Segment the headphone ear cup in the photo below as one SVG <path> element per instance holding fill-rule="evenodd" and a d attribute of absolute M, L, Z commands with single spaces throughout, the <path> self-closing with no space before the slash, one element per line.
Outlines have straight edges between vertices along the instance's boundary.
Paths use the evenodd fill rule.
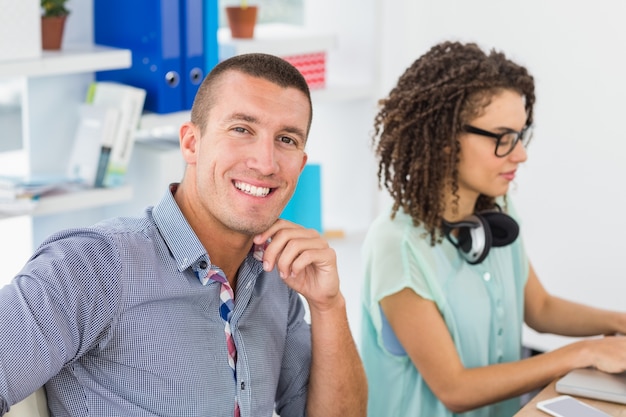
<path fill-rule="evenodd" d="M 448 239 L 459 251 L 462 257 L 470 264 L 477 264 L 482 262 L 486 257 L 492 244 L 492 238 L 489 224 L 484 218 L 479 215 L 473 215 L 463 221 L 456 223 L 445 223 L 445 232 Z M 459 230 L 456 236 L 452 235 L 452 230 Z"/>
<path fill-rule="evenodd" d="M 507 214 L 495 211 L 491 212 L 483 212 L 477 217 L 482 217 L 489 226 L 492 238 L 492 245 L 495 247 L 505 246 L 515 241 L 519 234 L 519 226 L 515 220 Z"/>
<path fill-rule="evenodd" d="M 472 265 L 481 263 L 487 256 L 492 245 L 492 234 L 490 228 L 490 224 L 480 215 L 474 215 L 480 224 L 478 227 L 466 228 L 466 233 L 470 235 L 471 246 L 468 251 L 464 255 L 465 259 Z"/>

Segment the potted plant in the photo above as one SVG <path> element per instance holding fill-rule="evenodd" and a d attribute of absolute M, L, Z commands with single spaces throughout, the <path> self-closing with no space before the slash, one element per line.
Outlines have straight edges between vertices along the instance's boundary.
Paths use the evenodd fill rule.
<path fill-rule="evenodd" d="M 65 6 L 68 0 L 41 0 L 41 5 L 42 15 L 41 19 L 42 23 L 42 48 L 45 50 L 57 50 L 61 48 L 64 29 L 66 19 L 70 12 Z"/>
<path fill-rule="evenodd" d="M 257 17 L 258 6 L 248 5 L 247 0 L 240 0 L 238 5 L 226 6 L 226 12 L 232 38 L 254 38 L 254 28 L 256 23 Z"/>

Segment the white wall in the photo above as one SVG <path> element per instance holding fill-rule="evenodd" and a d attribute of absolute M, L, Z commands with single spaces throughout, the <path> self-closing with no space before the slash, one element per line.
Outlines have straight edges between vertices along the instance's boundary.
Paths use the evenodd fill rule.
<path fill-rule="evenodd" d="M 621 230 L 626 227 L 626 219 L 622 212 L 626 198 L 621 191 L 622 180 L 626 178 L 626 165 L 622 161 L 626 145 L 622 125 L 626 84 L 624 78 L 626 29 L 620 19 L 626 15 L 626 3 L 607 0 L 581 5 L 561 0 L 528 0 L 521 2 L 497 0 L 440 0 L 436 1 L 414 0 L 306 0 L 306 25 L 338 32 L 339 50 L 328 58 L 333 77 L 357 81 L 370 80 L 380 97 L 384 96 L 407 66 L 434 43 L 447 39 L 478 42 L 481 46 L 502 49 L 512 58 L 527 66 L 535 76 L 537 89 L 536 128 L 527 163 L 520 169 L 512 197 L 523 219 L 523 234 L 529 254 L 545 286 L 552 292 L 594 305 L 626 310 L 622 299 L 626 285 L 621 268 L 622 248 Z M 374 192 L 375 174 L 369 165 L 367 143 L 372 121 L 366 114 L 366 102 L 329 105 L 319 112 L 319 118 L 333 121 L 311 133 L 322 137 L 323 147 L 310 149 L 316 159 L 322 159 L 324 153 L 337 154 L 339 164 L 332 167 L 338 179 L 332 193 L 354 209 L 359 225 L 379 209 L 387 196 Z M 337 247 L 352 324 L 358 334 L 360 277 L 359 239 L 330 242 Z M 91 27 L 92 1 L 72 0 L 70 4 L 75 16 L 68 21 L 65 43 L 79 43 L 92 41 Z M 531 337 L 540 348 L 554 346 L 543 339 Z M 332 126 L 338 126 L 334 136 Z"/>
<path fill-rule="evenodd" d="M 584 3 L 561 1 L 526 0 L 517 2 L 497 0 L 441 0 L 435 1 L 391 0 L 385 2 L 383 21 L 381 94 L 385 94 L 408 65 L 432 45 L 444 39 L 478 42 L 482 47 L 502 49 L 512 58 L 527 66 L 536 79 L 535 135 L 529 150 L 529 159 L 521 168 L 512 190 L 512 198 L 523 219 L 522 231 L 528 252 L 540 278 L 549 291 L 571 299 L 601 307 L 626 310 L 624 299 L 626 282 L 623 265 L 625 246 L 622 232 L 626 227 L 624 181 L 626 177 L 626 132 L 623 126 L 626 89 L 626 56 L 624 49 L 626 30 L 622 20 L 626 13 L 626 3 L 615 1 Z M 539 348 L 552 348 L 564 341 L 559 339 L 538 337 L 530 332 L 526 338 Z"/>

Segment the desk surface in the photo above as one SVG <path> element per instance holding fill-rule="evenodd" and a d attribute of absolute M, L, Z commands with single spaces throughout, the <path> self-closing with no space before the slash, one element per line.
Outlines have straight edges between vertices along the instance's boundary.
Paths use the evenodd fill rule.
<path fill-rule="evenodd" d="M 520 410 L 514 417 L 547 417 L 547 414 L 539 410 L 536 406 L 537 402 L 555 397 L 559 395 L 555 390 L 555 385 L 556 381 L 554 381 L 544 389 Z M 614 417 L 626 417 L 626 405 L 590 399 L 581 397 L 576 397 L 577 399 L 601 410 Z"/>

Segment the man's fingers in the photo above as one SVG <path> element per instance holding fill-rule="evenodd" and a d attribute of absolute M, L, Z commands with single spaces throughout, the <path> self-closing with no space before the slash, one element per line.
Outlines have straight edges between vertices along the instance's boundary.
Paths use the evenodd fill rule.
<path fill-rule="evenodd" d="M 271 243 L 267 246 L 263 260 L 269 263 L 270 270 L 277 263 L 282 276 L 285 277 L 290 275 L 291 264 L 296 257 L 306 249 L 317 249 L 325 247 L 326 243 L 322 240 L 317 231 L 300 227 L 295 228 L 291 227 L 287 227 L 281 229 L 271 237 Z"/>
<path fill-rule="evenodd" d="M 328 244 L 320 238 L 296 237 L 286 241 L 281 251 L 278 255 L 277 260 L 278 268 L 283 278 L 299 274 L 307 266 L 316 263 L 322 260 L 320 257 L 320 250 L 328 249 Z"/>

